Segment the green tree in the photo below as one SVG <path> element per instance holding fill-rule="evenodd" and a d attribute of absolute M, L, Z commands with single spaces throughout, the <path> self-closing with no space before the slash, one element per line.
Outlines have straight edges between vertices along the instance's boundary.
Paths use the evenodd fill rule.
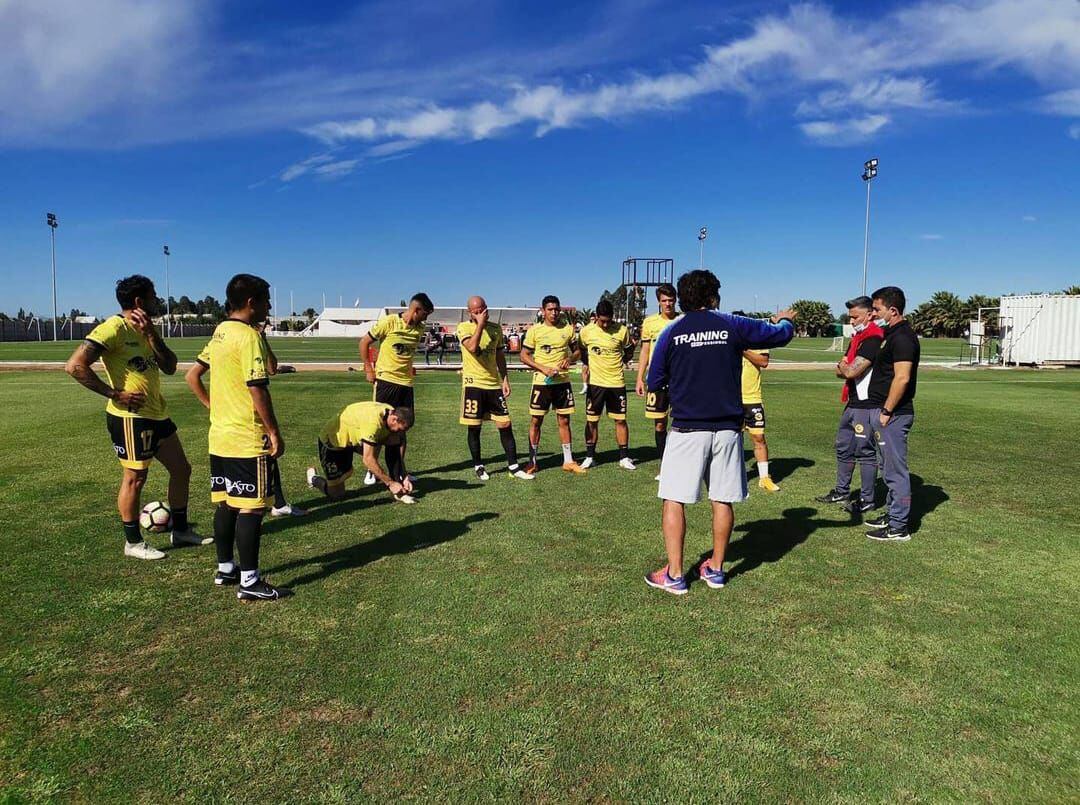
<path fill-rule="evenodd" d="M 1064 294 L 1071 295 L 1080 295 L 1080 285 L 1072 285 L 1062 290 Z"/>
<path fill-rule="evenodd" d="M 647 309 L 647 301 L 646 288 L 639 286 L 633 286 L 631 290 L 629 317 L 627 323 L 633 326 L 639 326 L 643 320 Z M 607 299 L 613 304 L 616 320 L 623 320 L 627 314 L 627 302 L 628 290 L 627 286 L 621 285 L 613 292 L 605 290 L 600 299 Z"/>
<path fill-rule="evenodd" d="M 317 314 L 314 308 L 310 307 L 303 311 L 303 315 L 310 321 L 314 319 Z"/>
<path fill-rule="evenodd" d="M 1000 298 L 979 294 L 973 294 L 966 300 L 965 305 L 968 321 L 978 320 L 980 316 L 980 308 L 997 308 L 1000 304 Z M 982 311 L 982 320 L 990 328 L 996 327 L 998 319 L 998 311 L 991 309 Z"/>
<path fill-rule="evenodd" d="M 797 300 L 792 306 L 796 313 L 796 326 L 801 333 L 808 336 L 819 336 L 831 334 L 834 323 L 834 316 L 827 302 L 808 300 Z"/>

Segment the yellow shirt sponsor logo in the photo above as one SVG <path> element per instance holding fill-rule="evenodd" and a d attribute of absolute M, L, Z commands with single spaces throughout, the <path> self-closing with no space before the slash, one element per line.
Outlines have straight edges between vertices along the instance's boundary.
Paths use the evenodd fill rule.
<path fill-rule="evenodd" d="M 623 372 L 623 361 L 626 349 L 630 343 L 629 332 L 625 325 L 612 323 L 606 331 L 594 322 L 582 328 L 579 338 L 583 349 L 588 350 L 589 384 L 607 388 L 626 388 Z"/>
<path fill-rule="evenodd" d="M 113 315 L 93 329 L 86 339 L 102 349 L 101 359 L 104 365 L 109 384 L 118 391 L 142 392 L 146 398 L 142 407 L 136 413 L 117 406 L 112 399 L 107 402 L 106 411 L 118 417 L 163 420 L 167 418 L 165 402 L 161 392 L 159 368 L 148 340 L 121 315 Z"/>
<path fill-rule="evenodd" d="M 497 361 L 497 351 L 502 346 L 503 338 L 500 326 L 491 322 L 487 323 L 480 337 L 476 354 L 471 353 L 464 347 L 464 342 L 476 332 L 476 323 L 471 321 L 459 323 L 455 333 L 461 342 L 462 366 L 462 381 L 464 386 L 486 389 L 500 389 L 502 384 Z"/>
<path fill-rule="evenodd" d="M 400 314 L 391 314 L 381 318 L 369 330 L 370 336 L 380 342 L 377 360 L 375 366 L 376 378 L 400 385 L 413 385 L 412 367 L 414 355 L 426 331 L 422 323 L 407 325 Z"/>
<path fill-rule="evenodd" d="M 556 367 L 568 359 L 574 350 L 575 337 L 573 324 L 554 326 L 541 323 L 530 328 L 526 333 L 523 345 L 532 351 L 535 362 L 542 367 Z M 569 374 L 565 372 L 556 373 L 550 380 L 542 373 L 534 372 L 533 384 L 558 383 L 569 383 Z"/>

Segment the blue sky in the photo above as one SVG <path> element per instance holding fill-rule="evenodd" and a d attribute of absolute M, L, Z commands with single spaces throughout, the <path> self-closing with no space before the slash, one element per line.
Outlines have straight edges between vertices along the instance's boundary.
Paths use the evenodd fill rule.
<path fill-rule="evenodd" d="M 801 297 L 825 299 L 837 309 L 861 284 L 865 189 L 859 177 L 864 158 L 881 159 L 873 190 L 870 284 L 901 284 L 915 303 L 941 287 L 966 294 L 1053 290 L 1079 282 L 1080 4 L 1069 0 L 996 0 L 943 3 L 666 3 L 620 0 L 590 4 L 396 1 L 315 3 L 122 0 L 9 0 L 0 9 L 0 311 L 49 308 L 47 209 L 58 214 L 59 307 L 109 312 L 114 278 L 138 270 L 164 286 L 161 244 L 171 244 L 173 295 L 219 296 L 232 272 L 255 271 L 275 284 L 282 313 L 292 290 L 297 310 L 327 302 L 391 303 L 422 288 L 441 304 L 458 305 L 478 291 L 492 304 L 535 304 L 548 291 L 587 307 L 619 281 L 619 264 L 627 255 L 674 257 L 678 271 L 697 267 L 697 228 L 707 224 L 706 262 L 723 280 L 723 308 L 774 307 Z"/>

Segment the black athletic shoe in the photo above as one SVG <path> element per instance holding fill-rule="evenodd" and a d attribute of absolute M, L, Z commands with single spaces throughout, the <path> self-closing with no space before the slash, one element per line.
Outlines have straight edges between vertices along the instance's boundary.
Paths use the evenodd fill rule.
<path fill-rule="evenodd" d="M 874 510 L 875 506 L 873 502 L 863 502 L 857 499 L 848 502 L 842 506 L 843 510 L 854 516 L 864 515 L 869 512 Z"/>
<path fill-rule="evenodd" d="M 218 570 L 214 578 L 214 584 L 218 586 L 228 586 L 239 585 L 241 577 L 239 567 L 234 567 L 233 571 L 226 573 Z"/>
<path fill-rule="evenodd" d="M 882 528 L 872 529 L 866 532 L 866 536 L 872 540 L 885 542 L 886 541 L 906 542 L 911 539 L 909 532 L 904 528 L 894 528 L 887 526 Z"/>
<path fill-rule="evenodd" d="M 247 586 L 240 585 L 237 594 L 238 599 L 242 601 L 269 601 L 276 600 L 288 593 L 282 588 L 277 588 L 271 585 L 264 579 L 260 577 L 254 584 Z"/>
<path fill-rule="evenodd" d="M 817 502 L 830 504 L 835 503 L 841 503 L 848 500 L 850 496 L 849 493 L 842 493 L 834 488 L 823 495 L 817 496 L 814 498 Z"/>
<path fill-rule="evenodd" d="M 887 528 L 889 525 L 889 518 L 887 513 L 882 513 L 882 514 L 871 519 L 866 520 L 864 524 L 869 527 L 874 529 Z"/>

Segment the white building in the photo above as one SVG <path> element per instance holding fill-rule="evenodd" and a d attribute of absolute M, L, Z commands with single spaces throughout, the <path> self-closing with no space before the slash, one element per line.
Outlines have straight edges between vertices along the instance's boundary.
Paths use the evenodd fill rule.
<path fill-rule="evenodd" d="M 402 312 L 406 309 L 398 305 L 373 308 L 325 308 L 303 332 L 303 334 L 325 337 L 362 337 L 381 316 Z M 500 324 L 505 331 L 514 328 L 520 329 L 537 321 L 538 309 L 530 308 L 490 307 L 488 321 Z M 452 332 L 460 322 L 469 320 L 467 308 L 437 306 L 426 325 L 439 327 L 446 331 Z"/>

